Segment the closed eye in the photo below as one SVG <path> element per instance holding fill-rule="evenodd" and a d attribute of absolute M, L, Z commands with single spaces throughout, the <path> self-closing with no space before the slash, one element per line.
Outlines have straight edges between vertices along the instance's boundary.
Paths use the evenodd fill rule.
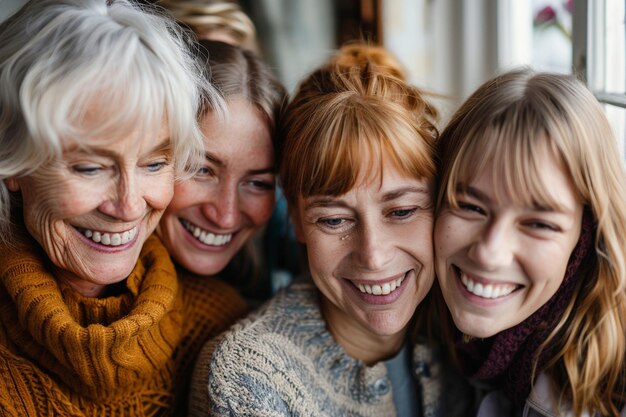
<path fill-rule="evenodd" d="M 561 230 L 559 227 L 553 224 L 544 222 L 542 221 L 529 221 L 524 223 L 525 226 L 538 230 L 553 231 L 557 232 Z"/>
<path fill-rule="evenodd" d="M 460 209 L 464 211 L 471 212 L 483 215 L 487 214 L 486 213 L 482 208 L 476 205 L 470 203 L 464 202 L 458 202 L 458 205 Z"/>
<path fill-rule="evenodd" d="M 76 165 L 72 167 L 72 170 L 80 174 L 88 176 L 92 176 L 96 175 L 102 171 L 104 167 L 93 165 Z"/>

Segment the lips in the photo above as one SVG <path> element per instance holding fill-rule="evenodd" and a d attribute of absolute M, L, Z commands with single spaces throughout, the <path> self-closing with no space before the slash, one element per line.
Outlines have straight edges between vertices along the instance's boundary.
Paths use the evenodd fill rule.
<path fill-rule="evenodd" d="M 504 297 L 510 294 L 521 286 L 518 285 L 507 283 L 500 284 L 479 282 L 476 280 L 471 278 L 457 267 L 455 266 L 454 268 L 461 281 L 461 282 L 466 290 L 475 296 L 487 299 L 496 299 Z"/>
<path fill-rule="evenodd" d="M 221 246 L 225 245 L 231 241 L 233 234 L 219 234 L 213 233 L 201 228 L 185 219 L 179 219 L 184 228 L 197 240 L 204 244 L 212 246 Z"/>

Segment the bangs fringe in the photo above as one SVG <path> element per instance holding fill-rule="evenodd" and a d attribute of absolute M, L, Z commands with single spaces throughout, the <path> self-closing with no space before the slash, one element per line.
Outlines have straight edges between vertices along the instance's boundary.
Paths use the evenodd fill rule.
<path fill-rule="evenodd" d="M 434 138 L 422 138 L 408 123 L 398 116 L 398 111 L 382 106 L 378 108 L 371 103 L 361 106 L 357 103 L 344 104 L 348 109 L 343 109 L 342 117 L 336 117 L 329 112 L 328 125 L 323 128 L 323 138 L 320 127 L 308 140 L 310 148 L 300 150 L 302 155 L 308 155 L 317 163 L 313 164 L 304 163 L 299 187 L 300 193 L 304 198 L 314 195 L 327 195 L 338 196 L 350 191 L 360 180 L 367 182 L 378 180 L 382 184 L 385 163 L 390 162 L 392 166 L 402 174 L 414 178 L 434 178 L 436 167 L 434 161 Z M 363 113 L 375 112 L 377 117 L 363 117 Z M 346 97 L 336 97 L 340 101 Z M 339 158 L 341 154 L 345 159 Z"/>
<path fill-rule="evenodd" d="M 447 201 L 454 207 L 458 206 L 456 195 L 458 188 L 462 189 L 474 181 L 488 169 L 492 179 L 497 201 L 509 199 L 518 205 L 556 209 L 558 205 L 552 194 L 543 182 L 541 174 L 542 170 L 541 163 L 545 155 L 551 155 L 562 163 L 563 159 L 554 141 L 549 138 L 546 129 L 535 121 L 541 119 L 537 114 L 529 114 L 530 109 L 521 109 L 513 107 L 497 117 L 489 120 L 481 126 L 475 126 L 468 135 L 469 139 L 464 141 L 457 153 L 450 169 L 450 176 L 446 190 Z M 511 117 L 507 112 L 512 112 L 519 117 Z M 505 124 L 502 120 L 512 121 Z"/>

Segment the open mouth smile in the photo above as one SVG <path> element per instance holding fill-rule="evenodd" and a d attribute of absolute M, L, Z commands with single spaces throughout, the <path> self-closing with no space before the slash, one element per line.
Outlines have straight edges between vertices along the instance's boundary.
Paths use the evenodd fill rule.
<path fill-rule="evenodd" d="M 495 299 L 507 296 L 522 286 L 519 285 L 511 284 L 501 284 L 485 283 L 479 282 L 471 278 L 454 265 L 453 267 L 463 286 L 467 291 L 476 296 L 487 299 Z"/>
<path fill-rule="evenodd" d="M 113 233 L 83 228 L 77 228 L 77 230 L 87 238 L 94 242 L 107 246 L 118 246 L 123 245 L 133 240 L 137 233 L 138 228 L 136 226 L 126 231 Z"/>
<path fill-rule="evenodd" d="M 399 289 L 406 276 L 406 272 L 404 275 L 399 278 L 391 280 L 387 282 L 380 284 L 373 284 L 353 283 L 354 286 L 359 289 L 361 293 L 373 295 L 381 295 L 383 296 L 388 295 Z"/>
<path fill-rule="evenodd" d="M 213 233 L 201 228 L 185 219 L 178 219 L 182 225 L 195 239 L 204 244 L 212 246 L 223 246 L 230 242 L 233 236 L 233 233 L 227 234 L 217 234 Z"/>

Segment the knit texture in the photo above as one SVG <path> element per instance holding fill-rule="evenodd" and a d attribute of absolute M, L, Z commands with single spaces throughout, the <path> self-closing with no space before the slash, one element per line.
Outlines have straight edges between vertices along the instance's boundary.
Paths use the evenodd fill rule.
<path fill-rule="evenodd" d="M 190 411 L 192 416 L 345 416 L 395 416 L 392 386 L 383 362 L 370 366 L 349 356 L 328 331 L 320 310 L 318 291 L 311 282 L 297 282 L 278 294 L 256 313 L 238 323 L 220 337 L 209 342 L 200 355 L 194 374 Z M 442 411 L 443 376 L 445 372 L 434 351 L 424 344 L 416 344 L 413 349 L 413 370 L 421 390 L 414 395 L 419 395 L 425 416 L 456 415 Z"/>
<path fill-rule="evenodd" d="M 512 328 L 503 331 L 487 339 L 475 339 L 468 343 L 461 341 L 460 332 L 456 346 L 466 374 L 473 379 L 492 383 L 503 389 L 508 398 L 518 407 L 524 404 L 531 390 L 533 366 L 537 363 L 537 371 L 541 372 L 553 350 L 549 348 L 539 356 L 539 348 L 558 323 L 573 295 L 578 281 L 584 274 L 580 273 L 581 268 L 590 266 L 585 260 L 592 252 L 595 232 L 592 214 L 586 208 L 583 217 L 580 237 L 570 257 L 563 281 L 555 294 L 541 307 L 523 322 Z"/>
<path fill-rule="evenodd" d="M 14 247 L 0 247 L 0 416 L 179 416 L 185 414 L 190 375 L 195 358 L 205 341 L 221 332 L 246 312 L 246 305 L 233 288 L 217 280 L 183 276 L 178 281 L 174 266 L 159 239 L 153 235 L 146 241 L 137 264 L 125 283 L 127 289 L 119 295 L 99 299 L 81 296 L 68 285 L 55 280 L 53 267 L 40 247 L 33 240 L 25 239 Z"/>

